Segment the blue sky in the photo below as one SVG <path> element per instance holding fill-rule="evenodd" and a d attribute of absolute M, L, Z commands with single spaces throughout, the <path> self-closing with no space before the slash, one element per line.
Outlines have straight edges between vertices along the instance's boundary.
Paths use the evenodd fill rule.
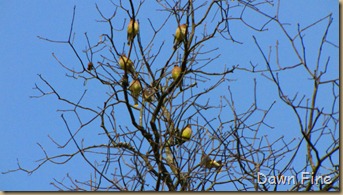
<path fill-rule="evenodd" d="M 2 93 L 0 97 L 0 127 L 1 131 L 0 142 L 1 151 L 0 172 L 16 168 L 17 158 L 23 167 L 30 169 L 34 168 L 37 163 L 35 161 L 45 156 L 36 143 L 40 143 L 51 155 L 60 153 L 47 136 L 49 135 L 62 142 L 69 138 L 58 109 L 70 108 L 57 101 L 56 97 L 50 96 L 36 99 L 29 96 L 39 95 L 34 89 L 35 84 L 45 86 L 36 74 L 40 74 L 56 87 L 63 94 L 75 100 L 80 97 L 84 89 L 97 93 L 90 93 L 87 101 L 95 105 L 104 101 L 106 88 L 100 86 L 96 83 L 89 83 L 79 91 L 82 81 L 72 81 L 64 77 L 66 73 L 56 61 L 51 54 L 55 53 L 61 60 L 72 66 L 78 63 L 70 48 L 66 45 L 51 43 L 38 39 L 37 35 L 55 40 L 67 40 L 72 16 L 73 6 L 76 5 L 76 11 L 75 28 L 77 49 L 81 51 L 87 46 L 83 36 L 85 31 L 95 44 L 99 36 L 107 30 L 105 23 L 95 22 L 101 18 L 95 8 L 95 1 L 71 1 L 67 0 L 55 1 L 13 1 L 0 1 L 0 30 L 2 47 L 0 47 L 0 60 L 2 64 L 2 73 L 0 89 Z M 17 190 L 56 190 L 50 183 L 55 178 L 60 181 L 69 173 L 74 177 L 83 180 L 89 178 L 88 166 L 79 156 L 64 166 L 45 164 L 38 170 L 30 175 L 23 172 L 16 172 L 8 174 L 0 174 L 0 190 L 4 191 Z M 227 48 L 217 51 L 223 53 L 217 64 L 225 64 L 229 67 L 238 64 L 242 67 L 249 67 L 249 58 L 263 65 L 263 61 L 250 35 L 254 34 L 265 50 L 271 45 L 275 45 L 274 37 L 279 31 L 275 25 L 270 25 L 270 33 L 262 34 L 249 32 L 237 21 L 232 21 L 232 33 L 240 41 L 244 41 L 243 45 L 214 41 L 209 42 L 209 48 L 222 44 L 228 44 Z M 333 12 L 333 22 L 328 38 L 332 42 L 338 45 L 338 3 L 334 1 L 309 0 L 303 1 L 291 0 L 293 1 L 281 1 L 280 17 L 286 23 L 293 23 L 298 22 L 304 27 Z M 245 93 L 245 89 L 251 87 L 253 78 L 257 77 L 260 101 L 260 105 L 265 108 L 273 101 L 274 96 L 265 96 L 274 85 L 259 75 L 254 75 L 246 78 L 244 71 L 238 71 L 231 75 L 234 81 L 230 86 L 235 93 L 236 103 L 243 110 L 250 106 L 244 102 L 246 98 L 251 99 L 252 93 Z M 267 133 L 272 139 L 288 131 L 289 120 L 293 120 L 288 113 L 278 111 L 285 108 L 283 104 L 278 104 L 271 112 L 271 116 L 268 120 L 276 129 Z M 148 25 L 147 18 L 153 18 L 156 24 L 162 24 L 164 17 L 163 13 L 156 13 L 147 9 L 152 6 L 148 1 L 139 14 L 141 26 Z M 284 79 L 291 93 L 295 87 L 306 88 L 306 77 L 303 82 L 286 75 Z M 292 64 L 294 59 L 287 49 L 287 45 L 280 41 L 281 63 Z M 111 4 L 107 1 L 103 1 L 97 5 L 107 14 L 112 13 Z M 331 54 L 331 61 L 338 64 L 338 49 L 327 47 L 327 52 Z M 167 40 L 166 44 L 172 45 L 173 30 L 169 33 L 156 40 Z M 307 43 L 309 48 L 314 47 L 309 52 L 315 53 L 319 42 L 313 41 L 309 38 Z M 312 29 L 306 36 L 318 41 L 318 34 Z M 330 69 L 329 75 L 337 79 L 338 66 Z M 92 134 L 86 137 L 85 143 L 101 142 L 102 139 L 91 140 Z M 116 41 L 125 40 L 126 34 L 121 32 L 115 37 Z M 258 25 L 258 18 L 247 18 L 246 20 Z M 170 20 L 168 24 L 174 30 L 174 20 Z M 148 29 L 141 29 L 142 34 L 152 32 Z M 117 119 L 125 121 L 125 114 Z M 290 29 L 296 30 L 293 24 Z M 221 91 L 214 92 L 219 96 Z M 298 72 L 293 72 L 295 78 Z M 115 27 L 120 28 L 121 23 Z M 324 101 L 325 97 L 319 97 Z M 124 18 L 124 14 L 119 17 Z M 328 106 L 323 103 L 323 107 Z"/>

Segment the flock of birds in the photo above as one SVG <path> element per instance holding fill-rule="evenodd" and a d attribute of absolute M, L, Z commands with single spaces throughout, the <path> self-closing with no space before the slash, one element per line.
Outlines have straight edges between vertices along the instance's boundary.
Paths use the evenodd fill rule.
<path fill-rule="evenodd" d="M 129 86 L 129 89 L 134 100 L 134 107 L 138 107 L 138 98 L 141 93 L 145 101 L 150 102 L 154 100 L 154 96 L 155 92 L 149 88 L 143 90 L 134 67 L 134 63 L 123 53 L 119 58 L 118 62 L 121 69 L 122 69 L 127 73 L 133 74 L 133 79 Z M 130 46 L 133 42 L 135 38 L 139 31 L 139 24 L 137 20 L 131 19 L 127 27 L 127 44 Z M 177 27 L 175 32 L 174 39 L 174 45 L 173 47 L 175 51 L 181 43 L 186 39 L 187 24 L 182 24 Z M 200 165 L 203 167 L 210 169 L 214 168 L 220 171 L 222 166 L 222 162 L 211 159 L 208 155 L 203 152 L 202 155 Z M 185 127 L 184 127 L 179 135 L 180 139 L 177 139 L 176 144 L 180 145 L 187 141 L 191 139 L 192 133 L 191 125 L 189 124 Z M 173 81 L 177 80 L 180 75 L 182 71 L 180 66 L 175 65 L 172 70 L 171 74 Z M 87 68 L 89 72 L 94 69 L 92 62 L 89 62 Z"/>

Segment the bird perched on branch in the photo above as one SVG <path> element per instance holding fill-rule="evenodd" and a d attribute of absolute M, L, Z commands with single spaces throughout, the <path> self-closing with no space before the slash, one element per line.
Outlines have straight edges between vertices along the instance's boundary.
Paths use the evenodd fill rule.
<path fill-rule="evenodd" d="M 207 155 L 203 152 L 202 154 L 201 161 L 200 165 L 205 168 L 210 169 L 215 168 L 219 173 L 222 167 L 222 162 L 220 161 L 216 161 L 213 159 L 212 159 Z"/>
<path fill-rule="evenodd" d="M 178 65 L 174 65 L 174 68 L 172 70 L 172 76 L 173 80 L 175 80 L 179 77 L 181 73 L 181 69 Z"/>
<path fill-rule="evenodd" d="M 185 141 L 191 140 L 190 139 L 192 135 L 192 131 L 191 126 L 189 123 L 181 132 L 181 138 L 184 142 Z"/>
<path fill-rule="evenodd" d="M 132 61 L 127 57 L 126 56 L 125 54 L 122 54 L 119 59 L 119 64 L 120 68 L 127 71 L 132 74 L 134 74 L 135 70 L 134 69 L 134 65 Z"/>
<path fill-rule="evenodd" d="M 89 71 L 93 70 L 94 65 L 93 64 L 92 62 L 89 62 L 87 66 L 87 70 Z"/>
<path fill-rule="evenodd" d="M 155 100 L 154 94 L 155 96 L 156 90 L 154 88 L 150 87 L 146 87 L 143 91 L 143 97 L 146 102 L 151 102 Z"/>
<path fill-rule="evenodd" d="M 181 130 L 181 132 L 179 132 L 179 135 L 176 139 L 176 143 L 179 145 L 181 145 L 187 141 L 189 141 L 192 135 L 192 131 L 191 126 L 189 123 L 186 127 Z"/>
<path fill-rule="evenodd" d="M 176 50 L 178 46 L 181 42 L 185 40 L 186 36 L 186 34 L 187 24 L 183 24 L 179 26 L 178 27 L 176 30 L 174 38 L 174 50 Z"/>
<path fill-rule="evenodd" d="M 138 20 L 130 19 L 130 21 L 127 27 L 127 44 L 130 46 L 134 39 L 137 34 L 138 34 L 139 30 L 139 25 L 137 21 Z"/>
<path fill-rule="evenodd" d="M 181 68 L 177 65 L 175 65 L 172 71 L 172 77 L 174 81 L 180 76 L 181 72 Z M 180 89 L 181 92 L 182 90 L 183 81 L 181 79 L 179 87 Z"/>
<path fill-rule="evenodd" d="M 134 101 L 134 107 L 138 107 L 138 98 L 140 93 L 142 89 L 140 82 L 138 79 L 133 80 L 130 84 L 129 89 L 131 92 L 132 97 L 133 95 Z"/>

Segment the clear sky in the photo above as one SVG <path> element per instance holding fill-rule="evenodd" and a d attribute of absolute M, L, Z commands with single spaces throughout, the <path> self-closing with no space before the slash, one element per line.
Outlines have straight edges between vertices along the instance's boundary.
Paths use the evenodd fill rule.
<path fill-rule="evenodd" d="M 73 1 L 69 0 L 49 1 L 38 0 L 28 1 L 11 0 L 13 1 L 0 1 L 0 39 L 1 43 L 0 52 L 0 61 L 2 65 L 2 75 L 0 79 L 0 89 L 2 93 L 0 97 L 0 156 L 0 172 L 16 168 L 17 158 L 23 167 L 31 169 L 37 164 L 36 160 L 42 159 L 44 155 L 37 144 L 38 142 L 47 149 L 50 154 L 58 154 L 59 152 L 47 136 L 49 135 L 62 142 L 68 139 L 68 133 L 57 109 L 67 108 L 52 96 L 40 98 L 30 98 L 30 96 L 39 95 L 33 88 L 37 85 L 44 86 L 37 74 L 41 74 L 59 90 L 64 94 L 75 100 L 82 94 L 83 90 L 75 90 L 81 81 L 71 83 L 69 79 L 65 79 L 65 72 L 52 56 L 53 51 L 61 59 L 70 63 L 78 63 L 70 48 L 64 45 L 47 42 L 36 38 L 40 36 L 56 40 L 67 40 L 74 5 L 76 5 L 75 33 L 79 51 L 87 47 L 84 38 L 84 32 L 88 32 L 94 44 L 98 39 L 99 35 L 107 31 L 106 25 L 96 22 L 100 17 L 95 7 L 95 1 Z M 53 179 L 62 180 L 68 173 L 75 178 L 87 179 L 89 175 L 89 168 L 84 162 L 79 163 L 80 158 L 78 156 L 66 165 L 45 164 L 38 170 L 30 175 L 23 172 L 15 172 L 7 174 L 0 174 L 0 191 L 19 190 L 56 190 L 50 183 Z M 332 42 L 338 46 L 338 1 L 310 0 L 288 0 L 281 2 L 280 18 L 286 23 L 296 24 L 297 22 L 304 27 L 325 16 L 332 12 L 333 22 L 328 38 Z M 231 32 L 241 41 L 245 41 L 243 45 L 228 45 L 228 50 L 224 50 L 219 62 L 230 66 L 238 64 L 242 67 L 249 67 L 249 59 L 253 59 L 263 65 L 263 61 L 257 50 L 250 33 L 244 31 L 242 27 L 237 24 L 237 28 Z M 294 120 L 285 112 L 278 112 L 285 107 L 281 104 L 277 104 L 271 113 L 272 117 L 268 119 L 272 125 L 279 127 L 269 133 L 271 138 L 281 136 L 280 131 L 287 127 L 289 120 Z M 249 81 L 241 77 L 247 73 L 238 71 L 231 76 L 237 81 L 231 85 L 237 99 L 237 104 L 244 105 L 245 97 L 253 95 L 244 93 L 244 89 L 253 82 L 252 78 L 258 75 L 251 76 Z M 161 24 L 164 17 L 157 17 L 155 12 L 148 9 L 150 0 L 146 2 L 139 15 L 141 25 L 148 24 L 147 18 L 153 18 L 156 23 Z M 265 96 L 273 85 L 260 77 L 258 82 L 267 84 L 258 87 L 262 95 L 261 106 L 267 107 L 275 97 Z M 265 49 L 276 44 L 269 37 L 276 36 L 272 26 L 269 35 L 255 34 Z M 109 15 L 113 11 L 111 5 L 108 1 L 99 1 L 99 8 Z M 289 87 L 299 87 L 305 83 L 287 76 L 286 79 Z M 331 62 L 338 64 L 338 49 L 328 48 L 327 52 L 331 52 Z M 281 53 L 285 64 L 292 63 L 292 57 L 287 58 L 287 49 Z M 168 45 L 172 43 L 173 30 L 160 39 L 166 39 Z M 318 42 L 312 41 L 307 42 L 309 48 L 314 47 L 314 54 L 318 49 Z M 338 76 L 338 66 L 330 69 L 329 75 Z M 227 43 L 211 41 L 209 47 Z M 312 30 L 306 36 L 316 37 L 316 33 Z M 88 84 L 89 89 L 96 90 L 97 85 Z M 118 40 L 125 40 L 126 35 L 118 35 Z M 169 22 L 170 28 L 174 29 L 175 24 Z M 247 18 L 249 20 L 258 22 L 257 18 Z M 148 29 L 142 29 L 141 33 L 148 33 Z M 229 59 L 222 57 L 227 55 L 231 55 Z M 231 23 L 236 27 L 235 21 Z M 102 101 L 100 96 L 98 102 Z M 306 91 L 306 84 L 303 89 Z M 327 106 L 323 102 L 323 107 Z M 249 105 L 242 109 L 246 109 Z"/>

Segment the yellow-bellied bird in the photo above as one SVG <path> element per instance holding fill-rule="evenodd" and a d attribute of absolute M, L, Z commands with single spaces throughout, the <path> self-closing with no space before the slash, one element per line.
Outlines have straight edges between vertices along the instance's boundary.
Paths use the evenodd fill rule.
<path fill-rule="evenodd" d="M 175 65 L 172 71 L 172 77 L 174 81 L 180 76 L 181 72 L 181 68 L 177 65 Z M 181 92 L 182 90 L 183 81 L 181 80 L 179 86 Z"/>
<path fill-rule="evenodd" d="M 177 65 L 175 65 L 172 71 L 172 77 L 175 81 L 180 75 L 181 73 L 181 68 Z"/>
<path fill-rule="evenodd" d="M 132 74 L 134 74 L 135 70 L 134 69 L 134 65 L 132 61 L 128 58 L 127 58 L 125 54 L 122 54 L 119 59 L 119 64 L 120 68 L 127 71 Z"/>
<path fill-rule="evenodd" d="M 179 26 L 178 27 L 176 30 L 174 40 L 174 50 L 176 50 L 179 44 L 186 38 L 186 34 L 187 24 L 183 24 Z"/>
<path fill-rule="evenodd" d="M 181 138 L 183 141 L 187 141 L 190 140 L 191 136 L 192 136 L 192 132 L 191 125 L 189 124 L 182 130 L 181 134 Z"/>
<path fill-rule="evenodd" d="M 138 79 L 136 79 L 132 81 L 129 87 L 129 91 L 130 90 L 132 95 L 134 99 L 134 107 L 138 107 L 138 98 L 140 93 L 142 89 L 140 82 Z"/>
<path fill-rule="evenodd" d="M 217 168 L 215 169 L 219 172 L 220 171 L 222 166 L 222 162 L 220 161 L 216 161 L 212 159 L 207 155 L 203 152 L 202 154 L 201 161 L 200 165 L 203 167 L 204 167 L 208 169 Z"/>
<path fill-rule="evenodd" d="M 127 44 L 130 45 L 133 41 L 136 35 L 138 34 L 139 30 L 139 25 L 137 21 L 137 20 L 130 19 L 130 21 L 127 27 Z"/>
<path fill-rule="evenodd" d="M 176 143 L 179 145 L 181 145 L 187 141 L 190 140 L 191 136 L 192 136 L 192 132 L 191 125 L 189 124 L 184 128 L 183 128 L 176 140 Z"/>

